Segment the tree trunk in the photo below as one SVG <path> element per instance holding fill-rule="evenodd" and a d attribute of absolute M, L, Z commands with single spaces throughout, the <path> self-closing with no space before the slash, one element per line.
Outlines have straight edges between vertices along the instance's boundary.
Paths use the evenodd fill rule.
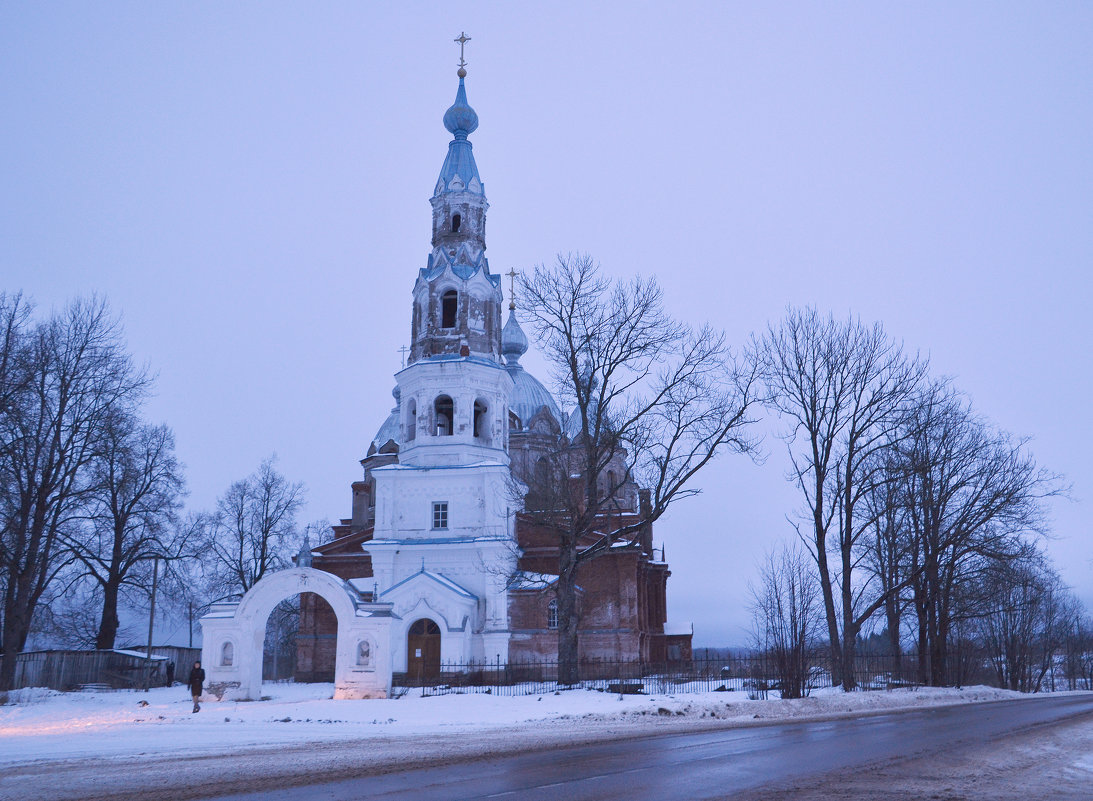
<path fill-rule="evenodd" d="M 11 608 L 14 604 L 8 603 L 6 608 L 3 624 L 3 636 L 2 641 L 5 647 L 0 662 L 0 692 L 13 689 L 16 669 L 16 661 L 27 635 L 27 626 L 22 624 L 21 616 Z"/>
<path fill-rule="evenodd" d="M 559 556 L 559 577 L 557 585 L 558 617 L 558 681 L 564 684 L 576 684 L 579 680 L 579 661 L 578 618 L 576 588 L 577 559 L 575 539 L 566 535 L 561 546 Z"/>
<path fill-rule="evenodd" d="M 119 589 L 116 584 L 110 583 L 104 587 L 102 612 L 96 640 L 96 649 L 107 650 L 114 648 L 120 623 L 117 612 L 118 607 Z"/>
<path fill-rule="evenodd" d="M 831 659 L 831 672 L 833 685 L 837 686 L 842 683 L 842 677 L 840 647 L 837 616 L 826 550 L 826 541 L 822 532 L 817 528 L 816 537 L 816 549 L 817 563 L 828 631 Z"/>
<path fill-rule="evenodd" d="M 849 692 L 855 688 L 856 684 L 856 679 L 854 667 L 856 660 L 856 640 L 857 632 L 856 628 L 852 629 L 848 627 L 844 632 L 842 653 L 843 675 L 842 687 L 844 691 Z"/>
<path fill-rule="evenodd" d="M 899 604 L 897 598 L 889 595 L 885 603 L 885 613 L 889 639 L 889 646 L 894 659 L 893 670 L 896 678 L 903 681 L 902 652 L 900 638 L 900 623 Z"/>

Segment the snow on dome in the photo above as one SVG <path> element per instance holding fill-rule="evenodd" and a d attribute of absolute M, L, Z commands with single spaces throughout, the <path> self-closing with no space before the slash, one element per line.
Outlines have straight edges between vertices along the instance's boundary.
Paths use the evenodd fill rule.
<path fill-rule="evenodd" d="M 506 359 L 506 363 L 515 364 L 523 354 L 527 352 L 529 345 L 528 340 L 515 316 L 515 312 L 510 309 L 509 317 L 502 331 L 501 350 Z"/>
<path fill-rule="evenodd" d="M 389 442 L 393 442 L 397 450 L 400 440 L 400 388 L 396 385 L 392 392 L 396 404 L 372 440 L 367 452 L 368 457 L 384 448 Z"/>
<path fill-rule="evenodd" d="M 510 309 L 509 317 L 502 331 L 501 349 L 506 361 L 506 369 L 513 380 L 514 385 L 509 404 L 510 409 L 520 419 L 520 429 L 526 430 L 531 419 L 545 406 L 560 426 L 562 419 L 560 409 L 548 390 L 519 364 L 519 358 L 528 351 L 529 343 L 516 317 L 514 309 Z"/>

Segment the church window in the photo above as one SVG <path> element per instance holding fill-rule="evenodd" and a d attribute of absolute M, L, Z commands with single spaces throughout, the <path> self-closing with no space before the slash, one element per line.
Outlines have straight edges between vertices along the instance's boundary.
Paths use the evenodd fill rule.
<path fill-rule="evenodd" d="M 223 667 L 230 667 L 233 665 L 234 657 L 234 646 L 231 641 L 227 641 L 222 644 L 220 665 Z"/>
<path fill-rule="evenodd" d="M 451 225 L 451 229 L 453 233 L 459 231 L 461 223 L 461 215 L 457 213 L 453 215 Z"/>
<path fill-rule="evenodd" d="M 547 625 L 548 629 L 558 629 L 558 604 L 556 599 L 550 601 L 547 607 Z"/>
<path fill-rule="evenodd" d="M 610 469 L 606 474 L 606 479 L 601 491 L 601 495 L 606 498 L 613 495 L 617 489 L 616 484 L 616 473 Z"/>
<path fill-rule="evenodd" d="M 441 328 L 452 328 L 456 327 L 456 321 L 458 301 L 458 293 L 454 290 L 449 290 L 442 294 L 441 303 L 441 311 L 442 315 Z"/>
<path fill-rule="evenodd" d="M 473 417 L 473 435 L 476 437 L 484 437 L 488 438 L 489 433 L 488 426 L 488 406 L 483 400 L 476 400 L 474 404 Z"/>
<path fill-rule="evenodd" d="M 417 420 L 416 399 L 410 399 L 407 404 L 407 420 L 406 441 L 412 441 L 416 438 Z"/>
<path fill-rule="evenodd" d="M 510 431 L 519 431 L 521 428 L 521 422 L 519 416 L 514 412 L 510 410 L 508 415 Z"/>
<path fill-rule="evenodd" d="M 450 436 L 453 432 L 454 408 L 454 401 L 448 396 L 443 395 L 438 396 L 434 404 L 435 424 L 435 432 L 437 436 Z"/>
<path fill-rule="evenodd" d="M 448 503 L 446 502 L 433 502 L 432 507 L 433 516 L 432 525 L 433 529 L 448 529 Z"/>

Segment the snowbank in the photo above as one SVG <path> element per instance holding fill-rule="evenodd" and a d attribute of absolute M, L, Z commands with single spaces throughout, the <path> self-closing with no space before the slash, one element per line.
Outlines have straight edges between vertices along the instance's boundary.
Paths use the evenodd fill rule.
<path fill-rule="evenodd" d="M 624 696 L 585 690 L 515 697 L 475 694 L 422 697 L 416 690 L 397 700 L 332 701 L 332 684 L 266 684 L 269 700 L 257 702 L 204 702 L 200 713 L 191 713 L 192 703 L 184 686 L 140 691 L 64 693 L 32 687 L 9 694 L 9 705 L 0 706 L 0 767 L 48 760 L 219 754 L 280 746 L 333 743 L 525 728 L 563 727 L 577 738 L 611 726 L 612 732 L 662 730 L 668 723 L 707 726 L 809 718 L 1021 697 L 1016 693 L 986 687 L 905 689 L 847 694 L 832 688 L 799 700 L 750 700 L 741 693 L 703 693 L 680 695 Z"/>

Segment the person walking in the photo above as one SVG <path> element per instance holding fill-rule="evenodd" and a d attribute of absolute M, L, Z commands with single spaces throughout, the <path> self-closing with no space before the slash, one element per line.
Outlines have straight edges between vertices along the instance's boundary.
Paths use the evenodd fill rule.
<path fill-rule="evenodd" d="M 188 683 L 194 704 L 193 713 L 197 713 L 200 709 L 199 700 L 203 690 L 203 683 L 205 679 L 205 672 L 201 667 L 201 661 L 195 661 L 193 669 L 191 670 Z"/>

